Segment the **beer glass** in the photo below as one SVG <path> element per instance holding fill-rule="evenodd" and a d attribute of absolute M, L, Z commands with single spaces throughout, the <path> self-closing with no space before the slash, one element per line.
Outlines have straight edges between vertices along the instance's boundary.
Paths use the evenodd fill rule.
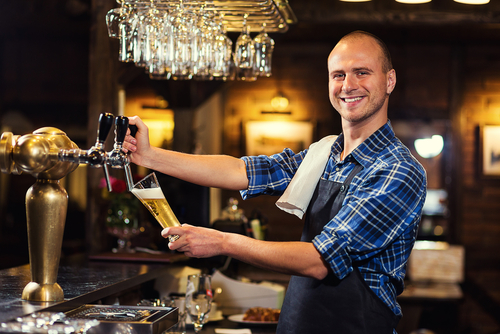
<path fill-rule="evenodd" d="M 134 185 L 132 192 L 146 207 L 161 225 L 164 228 L 176 226 L 181 226 L 175 215 L 171 209 L 164 195 L 154 172 L 153 172 Z M 169 241 L 172 242 L 178 239 L 179 235 L 169 235 Z"/>

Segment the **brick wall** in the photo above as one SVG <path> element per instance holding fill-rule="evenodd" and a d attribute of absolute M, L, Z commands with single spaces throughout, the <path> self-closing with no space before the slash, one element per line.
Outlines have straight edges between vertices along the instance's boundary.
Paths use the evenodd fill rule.
<path fill-rule="evenodd" d="M 500 326 L 500 178 L 484 178 L 481 171 L 481 125 L 500 125 L 500 47 L 490 45 L 486 46 L 470 45 L 466 50 L 463 65 L 463 99 L 459 112 L 460 129 L 454 129 L 461 137 L 460 157 L 462 162 L 458 204 L 461 241 L 466 249 L 466 271 L 468 280 L 465 287 L 468 292 L 462 311 L 465 319 L 469 319 L 469 326 L 472 333 L 497 333 Z"/>

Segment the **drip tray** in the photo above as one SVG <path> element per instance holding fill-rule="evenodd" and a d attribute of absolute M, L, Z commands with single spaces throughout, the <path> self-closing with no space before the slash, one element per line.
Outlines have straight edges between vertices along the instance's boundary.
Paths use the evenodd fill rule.
<path fill-rule="evenodd" d="M 99 325 L 88 330 L 88 334 L 130 333 L 131 334 L 158 334 L 162 333 L 177 323 L 178 315 L 178 308 L 170 307 L 134 306 L 104 305 L 90 305 L 86 304 L 72 310 L 65 312 L 66 318 L 72 319 L 91 320 L 95 320 L 99 321 Z"/>

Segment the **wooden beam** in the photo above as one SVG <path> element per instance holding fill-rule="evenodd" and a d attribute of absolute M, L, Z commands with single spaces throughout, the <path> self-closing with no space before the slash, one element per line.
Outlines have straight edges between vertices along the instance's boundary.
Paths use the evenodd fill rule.
<path fill-rule="evenodd" d="M 113 47 L 115 41 L 110 39 L 107 34 L 107 29 L 105 21 L 105 16 L 108 11 L 116 6 L 116 2 L 112 0 L 92 0 L 92 11 L 90 35 L 89 78 L 89 99 L 87 145 L 89 149 L 96 142 L 99 115 L 104 112 L 118 114 L 118 73 L 117 49 Z M 101 207 L 99 181 L 104 175 L 102 168 L 92 168 L 88 167 L 87 193 L 88 199 L 86 223 L 86 239 L 89 254 L 96 254 L 105 250 L 107 237 Z M 106 151 L 110 151 L 113 137 L 112 132 L 108 135 Z"/>

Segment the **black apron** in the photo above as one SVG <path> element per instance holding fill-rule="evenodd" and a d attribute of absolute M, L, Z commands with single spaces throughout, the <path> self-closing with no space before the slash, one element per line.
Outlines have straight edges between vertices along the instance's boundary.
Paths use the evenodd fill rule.
<path fill-rule="evenodd" d="M 277 334 L 321 334 L 325 333 L 340 334 L 391 334 L 400 319 L 390 309 L 370 288 L 362 277 L 358 268 L 354 266 L 354 270 L 341 281 L 331 272 L 322 280 L 306 277 L 292 276 L 285 297 L 277 329 Z M 356 173 L 360 171 L 362 166 L 357 164 L 344 183 L 323 180 L 319 181 L 307 210 L 301 241 L 311 242 L 316 235 L 320 234 L 323 228 L 340 210 L 350 184 Z"/>

